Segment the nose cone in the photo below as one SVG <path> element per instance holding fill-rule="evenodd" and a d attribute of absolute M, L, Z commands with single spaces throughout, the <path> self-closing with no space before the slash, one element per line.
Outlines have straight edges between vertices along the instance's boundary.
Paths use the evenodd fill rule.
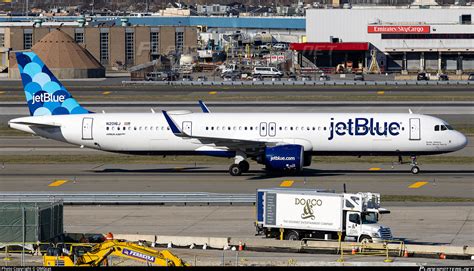
<path fill-rule="evenodd" d="M 467 147 L 468 141 L 467 137 L 463 134 L 459 132 L 455 132 L 457 133 L 455 139 L 454 143 L 456 150 L 458 150 L 463 149 L 466 145 Z"/>

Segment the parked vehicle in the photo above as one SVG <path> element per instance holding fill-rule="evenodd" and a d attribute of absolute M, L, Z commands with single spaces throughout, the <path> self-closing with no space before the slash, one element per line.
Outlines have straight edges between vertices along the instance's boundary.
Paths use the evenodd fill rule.
<path fill-rule="evenodd" d="M 339 231 L 344 236 L 355 238 L 358 242 L 379 242 L 392 239 L 391 228 L 378 224 L 380 214 L 389 213 L 386 209 L 380 208 L 380 194 L 367 192 L 351 193 L 336 193 L 318 190 L 306 189 L 288 189 L 275 188 L 271 189 L 257 189 L 257 218 L 256 226 L 257 234 L 263 235 L 267 237 L 280 239 L 283 230 L 283 239 L 290 240 L 299 240 L 305 238 L 314 238 L 337 239 Z"/>
<path fill-rule="evenodd" d="M 237 64 L 229 64 L 227 65 L 223 68 L 221 72 L 221 75 L 223 78 L 224 74 L 225 74 L 229 72 L 238 71 L 239 69 Z"/>
<path fill-rule="evenodd" d="M 301 75 L 301 80 L 304 81 L 311 81 L 312 80 L 311 76 L 307 75 L 303 75 L 302 77 Z"/>
<path fill-rule="evenodd" d="M 197 81 L 201 82 L 208 81 L 208 78 L 205 76 L 199 76 L 197 79 Z"/>
<path fill-rule="evenodd" d="M 363 74 L 361 73 L 357 73 L 356 75 L 355 73 L 354 80 L 355 81 L 364 81 L 365 79 Z"/>
<path fill-rule="evenodd" d="M 177 76 L 177 75 L 172 72 L 150 72 L 145 75 L 145 80 L 148 81 L 169 81 L 176 80 Z"/>
<path fill-rule="evenodd" d="M 233 71 L 229 71 L 223 74 L 222 77 L 225 81 L 233 81 L 241 79 L 242 73 L 239 71 L 235 70 Z"/>
<path fill-rule="evenodd" d="M 469 75 L 467 80 L 470 81 L 474 81 L 474 73 L 473 73 L 469 74 Z"/>
<path fill-rule="evenodd" d="M 265 77 L 279 77 L 279 78 L 283 76 L 283 73 L 277 69 L 273 67 L 255 67 L 252 74 L 253 74 L 254 77 L 258 76 Z"/>
<path fill-rule="evenodd" d="M 323 73 L 323 74 L 320 75 L 319 78 L 320 81 L 329 81 L 330 79 L 331 78 L 327 75 Z"/>
<path fill-rule="evenodd" d="M 182 75 L 182 81 L 193 81 L 193 77 L 191 75 L 185 74 L 186 75 Z"/>
<path fill-rule="evenodd" d="M 430 80 L 427 74 L 428 73 L 423 72 L 419 72 L 421 73 L 418 73 L 417 77 L 417 81 L 428 81 Z"/>
<path fill-rule="evenodd" d="M 441 81 L 449 81 L 449 78 L 447 74 L 441 74 L 438 76 L 438 80 Z"/>
<path fill-rule="evenodd" d="M 289 46 L 288 48 L 288 44 L 284 43 L 278 43 L 272 46 L 274 47 L 271 48 L 278 50 L 288 50 Z"/>

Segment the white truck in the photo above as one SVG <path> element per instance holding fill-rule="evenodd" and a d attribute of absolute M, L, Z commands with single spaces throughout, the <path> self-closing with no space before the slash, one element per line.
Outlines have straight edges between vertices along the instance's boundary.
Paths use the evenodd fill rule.
<path fill-rule="evenodd" d="M 300 240 L 304 238 L 327 239 L 337 239 L 340 231 L 343 239 L 350 236 L 360 242 L 379 242 L 392 239 L 391 228 L 378 224 L 380 214 L 391 213 L 386 209 L 380 208 L 380 194 L 367 192 L 351 193 L 337 193 L 318 190 L 273 188 L 274 189 L 257 189 L 257 220 L 256 224 L 257 234 L 272 238 L 291 240 Z"/>

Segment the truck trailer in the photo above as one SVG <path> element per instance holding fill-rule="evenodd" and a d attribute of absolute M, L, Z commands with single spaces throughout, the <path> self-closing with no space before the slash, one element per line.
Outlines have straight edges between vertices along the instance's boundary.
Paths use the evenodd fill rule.
<path fill-rule="evenodd" d="M 392 239 L 391 228 L 378 224 L 380 214 L 390 213 L 387 209 L 380 208 L 380 194 L 367 192 L 351 193 L 337 193 L 319 190 L 275 188 L 271 189 L 257 189 L 257 216 L 256 227 L 258 235 L 263 235 L 268 238 L 273 238 L 291 240 L 299 240 L 307 238 L 322 239 L 338 239 L 341 232 L 342 241 L 347 237 L 355 238 L 359 242 L 379 242 Z"/>

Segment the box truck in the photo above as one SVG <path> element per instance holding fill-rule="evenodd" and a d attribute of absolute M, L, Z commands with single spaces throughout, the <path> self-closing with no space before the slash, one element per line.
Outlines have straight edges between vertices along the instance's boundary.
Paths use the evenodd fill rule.
<path fill-rule="evenodd" d="M 379 242 L 392 239 L 391 228 L 378 224 L 380 214 L 389 213 L 387 209 L 380 208 L 380 194 L 367 192 L 352 193 L 337 193 L 319 190 L 275 188 L 271 189 L 257 189 L 257 217 L 256 226 L 258 235 L 265 235 L 265 237 L 292 240 L 300 240 L 304 238 L 327 239 L 337 239 L 340 231 L 343 241 L 345 237 L 351 237 L 360 242 Z"/>

